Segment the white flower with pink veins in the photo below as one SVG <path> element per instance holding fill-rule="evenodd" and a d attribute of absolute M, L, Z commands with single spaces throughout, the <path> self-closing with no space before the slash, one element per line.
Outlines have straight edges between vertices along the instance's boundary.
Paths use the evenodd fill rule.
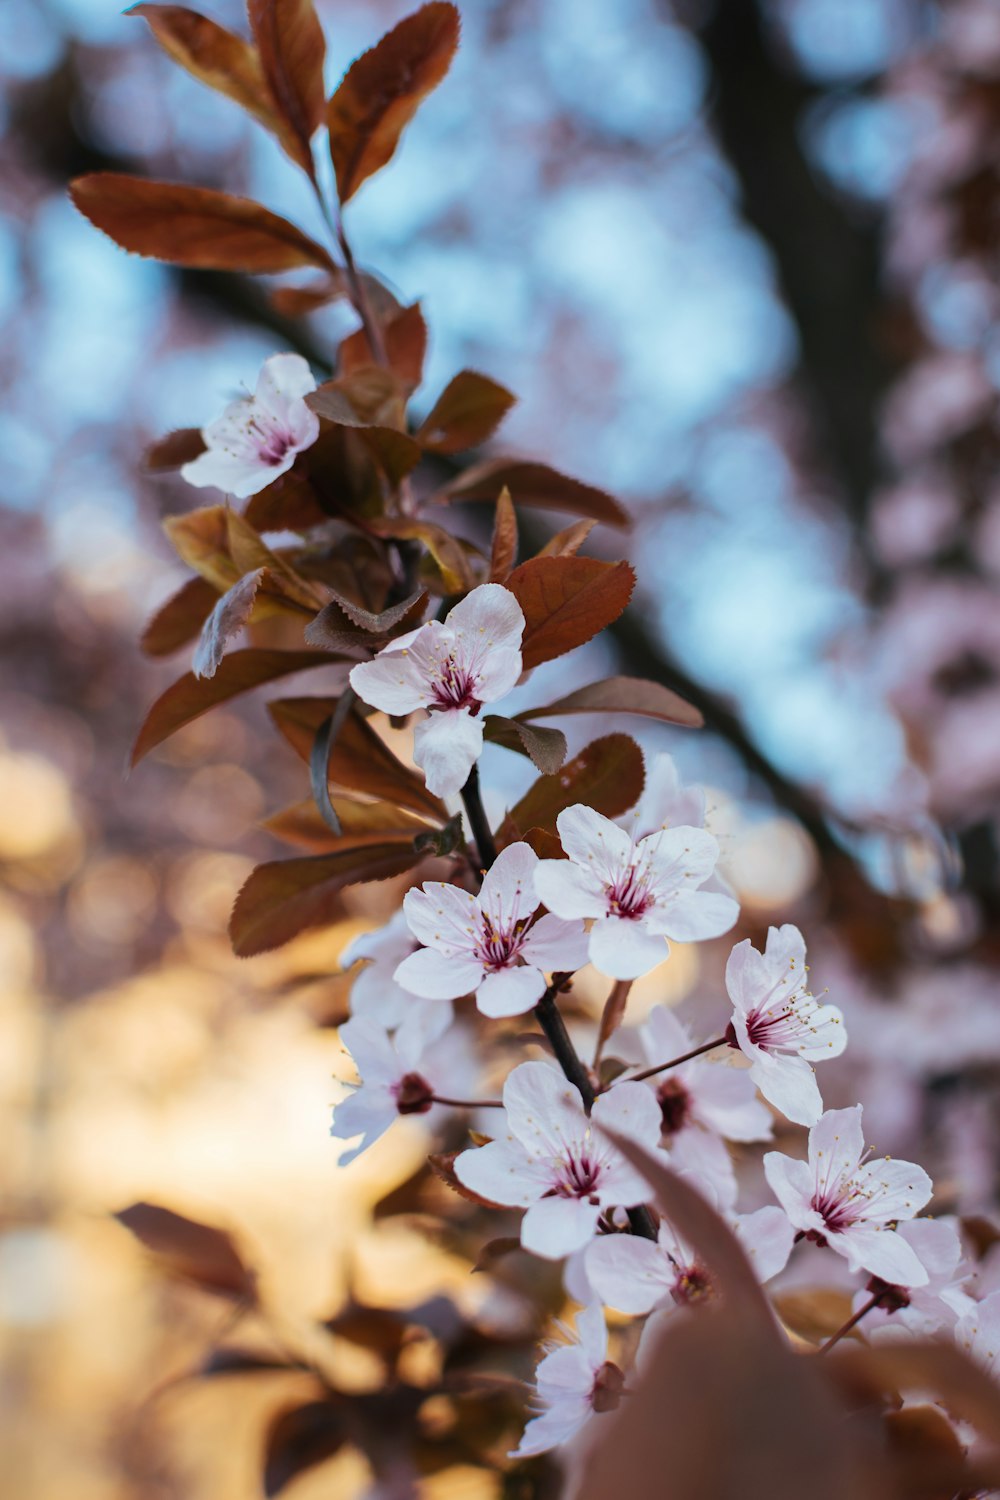
<path fill-rule="evenodd" d="M 738 903 L 725 893 L 698 889 L 712 876 L 720 852 L 716 839 L 705 830 L 685 825 L 663 829 L 635 840 L 617 824 L 582 803 L 561 811 L 556 824 L 567 860 L 541 860 L 536 876 L 537 894 L 550 911 L 566 919 L 591 919 L 589 959 L 602 973 L 619 980 L 640 977 L 666 959 L 669 950 L 667 940 L 698 941 L 718 936 L 732 927 L 738 914 Z"/>
<path fill-rule="evenodd" d="M 911 1220 L 928 1203 L 933 1191 L 931 1180 L 919 1165 L 887 1158 L 871 1159 L 863 1141 L 861 1105 L 826 1112 L 810 1130 L 807 1163 L 773 1151 L 763 1157 L 766 1178 L 794 1228 L 808 1238 L 843 1255 L 853 1271 L 866 1270 L 891 1286 L 916 1287 L 928 1285 L 928 1273 L 914 1247 L 893 1227 L 901 1220 Z"/>
<path fill-rule="evenodd" d="M 566 1442 L 577 1433 L 594 1413 L 604 1413 L 616 1408 L 624 1391 L 624 1375 L 620 1368 L 608 1360 L 608 1337 L 604 1313 L 599 1303 L 581 1309 L 577 1315 L 575 1333 L 569 1333 L 570 1343 L 551 1346 L 536 1368 L 533 1404 L 541 1408 L 540 1414 L 529 1420 L 519 1446 L 509 1457 L 524 1458 L 545 1452 Z"/>
<path fill-rule="evenodd" d="M 808 976 L 804 938 L 793 924 L 770 929 L 763 955 L 747 939 L 735 946 L 726 967 L 726 985 L 734 1007 L 729 1040 L 751 1061 L 750 1076 L 765 1097 L 792 1122 L 809 1126 L 819 1120 L 823 1106 L 812 1063 L 838 1056 L 847 1044 L 842 1014 L 836 1006 L 820 1004 L 807 988 Z"/>
<path fill-rule="evenodd" d="M 303 398 L 317 388 L 306 360 L 297 354 L 277 354 L 264 362 L 254 394 L 230 403 L 221 416 L 201 430 L 207 450 L 181 468 L 182 477 L 196 487 L 214 486 L 243 499 L 257 493 L 291 468 L 298 453 L 310 447 L 319 436 L 320 422 Z"/>
<path fill-rule="evenodd" d="M 758 1097 L 748 1070 L 700 1057 L 672 1068 L 646 1081 L 654 1092 L 661 1111 L 663 1143 L 670 1151 L 673 1168 L 694 1174 L 711 1185 L 723 1210 L 734 1207 L 738 1185 L 725 1141 L 763 1141 L 772 1137 L 772 1115 Z M 688 1053 L 695 1046 L 689 1031 L 670 1008 L 655 1006 L 638 1032 L 648 1064 L 654 1065 Z"/>
<path fill-rule="evenodd" d="M 619 1083 L 597 1099 L 588 1118 L 579 1091 L 547 1062 L 524 1062 L 511 1071 L 502 1090 L 507 1136 L 458 1155 L 453 1166 L 460 1181 L 476 1194 L 496 1204 L 527 1209 L 521 1228 L 521 1244 L 530 1252 L 551 1260 L 571 1254 L 592 1239 L 602 1214 L 610 1208 L 638 1206 L 648 1194 L 648 1185 L 605 1135 L 609 1130 L 653 1151 L 658 1146 L 660 1117 L 653 1093 L 641 1084 Z"/>
<path fill-rule="evenodd" d="M 404 898 L 404 911 L 411 933 L 425 946 L 403 960 L 394 971 L 394 981 L 413 994 L 428 999 L 454 1000 L 475 990 L 479 1011 L 493 1018 L 521 1014 L 535 1005 L 546 989 L 544 972 L 574 971 L 587 962 L 587 937 L 581 922 L 568 922 L 548 914 L 535 921 L 536 902 L 533 879 L 539 860 L 528 844 L 515 842 L 503 850 L 486 875 L 478 897 L 447 883 L 426 882 L 421 889 L 411 889 Z"/>
<path fill-rule="evenodd" d="M 393 975 L 400 963 L 420 946 L 409 929 L 404 912 L 400 909 L 384 927 L 360 935 L 351 942 L 341 955 L 340 966 L 345 972 L 359 961 L 365 961 L 353 980 L 350 997 L 351 1016 L 368 1018 L 389 1030 L 395 1029 L 418 1009 L 421 1002 L 394 981 Z"/>
<path fill-rule="evenodd" d="M 514 594 L 498 584 L 484 584 L 473 590 L 450 611 L 444 622 L 432 621 L 393 641 L 371 661 L 354 666 L 350 674 L 351 686 L 363 701 L 388 714 L 404 716 L 423 708 L 428 716 L 415 727 L 414 760 L 423 771 L 429 791 L 442 798 L 459 792 L 481 753 L 483 741 L 482 707 L 503 698 L 513 689 L 522 671 L 521 644 L 525 620 Z"/>

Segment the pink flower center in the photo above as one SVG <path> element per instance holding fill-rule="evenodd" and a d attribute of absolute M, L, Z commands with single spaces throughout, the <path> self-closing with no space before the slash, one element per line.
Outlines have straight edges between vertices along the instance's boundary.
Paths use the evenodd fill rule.
<path fill-rule="evenodd" d="M 715 1294 L 716 1289 L 709 1272 L 697 1262 L 691 1265 L 678 1268 L 678 1276 L 671 1290 L 671 1298 L 677 1305 L 692 1305 L 710 1300 Z"/>
<path fill-rule="evenodd" d="M 488 916 L 484 914 L 482 920 L 482 932 L 474 950 L 476 958 L 492 973 L 514 965 L 523 945 L 526 935 L 526 922 L 516 922 L 509 929 L 494 928 Z"/>
<path fill-rule="evenodd" d="M 806 1029 L 793 1003 L 780 1012 L 771 1012 L 758 1008 L 748 1014 L 745 1022 L 749 1039 L 754 1044 L 769 1051 L 786 1050 L 797 1051 Z"/>
<path fill-rule="evenodd" d="M 400 1115 L 427 1113 L 431 1109 L 433 1102 L 433 1090 L 427 1081 L 419 1073 L 411 1072 L 406 1074 L 392 1087 L 391 1091 L 395 1097 L 398 1111 Z"/>
<path fill-rule="evenodd" d="M 811 1201 L 811 1208 L 822 1217 L 827 1228 L 832 1233 L 842 1233 L 863 1217 L 863 1209 L 868 1200 L 855 1183 L 849 1178 L 846 1182 L 842 1180 L 833 1187 L 817 1190 Z"/>
<path fill-rule="evenodd" d="M 547 1196 L 558 1196 L 568 1198 L 589 1199 L 591 1203 L 597 1204 L 596 1191 L 600 1177 L 600 1163 L 589 1158 L 585 1153 L 577 1156 L 571 1153 L 560 1164 L 560 1175 L 554 1187 Z"/>
<path fill-rule="evenodd" d="M 606 889 L 608 905 L 608 914 L 629 919 L 639 919 L 654 903 L 654 899 L 650 891 L 648 873 L 632 864 L 616 878 Z"/>
<path fill-rule="evenodd" d="M 294 445 L 294 440 L 291 434 L 276 426 L 272 426 L 256 417 L 251 417 L 248 426 L 248 432 L 256 448 L 258 457 L 264 464 L 275 465 L 281 462 Z"/>
<path fill-rule="evenodd" d="M 589 1399 L 593 1410 L 598 1413 L 608 1412 L 617 1408 L 625 1391 L 625 1376 L 622 1370 L 612 1362 L 606 1361 L 596 1372 L 593 1385 L 590 1392 Z"/>
<path fill-rule="evenodd" d="M 474 716 L 481 708 L 481 703 L 475 696 L 476 679 L 468 669 L 459 665 L 454 656 L 450 656 L 440 665 L 438 675 L 433 684 L 433 701 L 427 706 L 430 712 L 468 708 Z"/>
<path fill-rule="evenodd" d="M 689 1121 L 692 1110 L 692 1100 L 689 1090 L 679 1078 L 667 1078 L 659 1084 L 656 1095 L 661 1111 L 663 1133 L 671 1136 L 680 1132 Z"/>

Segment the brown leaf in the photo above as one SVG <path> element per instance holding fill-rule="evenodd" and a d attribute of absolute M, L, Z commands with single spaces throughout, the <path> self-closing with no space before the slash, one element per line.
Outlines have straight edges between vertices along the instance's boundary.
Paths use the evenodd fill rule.
<path fill-rule="evenodd" d="M 323 602 L 323 594 L 300 575 L 282 556 L 268 548 L 256 530 L 245 517 L 230 509 L 226 509 L 227 540 L 230 556 L 239 575 L 264 566 L 268 570 L 270 591 L 278 593 L 309 611 L 317 610 Z"/>
<path fill-rule="evenodd" d="M 139 1202 L 117 1213 L 113 1216 L 148 1249 L 161 1260 L 169 1273 L 195 1283 L 204 1289 L 250 1301 L 255 1299 L 255 1275 L 245 1264 L 230 1235 L 224 1231 L 188 1218 L 158 1205 Z"/>
<path fill-rule="evenodd" d="M 454 1163 L 459 1153 L 457 1151 L 448 1153 L 432 1153 L 428 1155 L 428 1162 L 437 1177 L 460 1196 L 470 1202 L 495 1209 L 503 1207 L 490 1200 L 482 1197 L 469 1188 L 458 1178 L 454 1168 Z"/>
<path fill-rule="evenodd" d="M 335 796 L 331 800 L 345 836 L 372 834 L 412 839 L 428 830 L 428 824 L 399 808 L 387 803 L 361 803 L 348 798 Z M 314 802 L 308 799 L 273 814 L 261 824 L 265 830 L 288 842 L 315 852 L 333 852 L 338 841 L 319 813 Z"/>
<path fill-rule="evenodd" d="M 627 1003 L 632 987 L 632 981 L 615 981 L 604 1005 L 599 1028 L 596 1057 L 600 1058 L 607 1042 L 622 1023 L 626 1012 Z"/>
<path fill-rule="evenodd" d="M 402 390 L 393 372 L 377 365 L 365 365 L 323 383 L 306 397 L 306 404 L 322 419 L 341 425 L 360 428 L 375 425 L 391 425 L 402 409 Z"/>
<path fill-rule="evenodd" d="M 389 366 L 407 393 L 412 392 L 421 382 L 428 337 L 426 325 L 419 302 L 410 306 L 394 310 L 389 318 L 381 320 L 382 337 Z M 348 374 L 379 362 L 371 348 L 366 330 L 361 328 L 340 343 L 338 354 L 338 367 L 342 373 Z"/>
<path fill-rule="evenodd" d="M 571 714 L 600 712 L 633 714 L 687 727 L 702 727 L 704 720 L 699 710 L 671 690 L 653 681 L 617 675 L 586 686 L 546 706 L 525 711 L 517 717 L 526 720 Z"/>
<path fill-rule="evenodd" d="M 270 303 L 283 317 L 296 318 L 306 315 L 334 301 L 345 297 L 348 293 L 346 278 L 342 272 L 338 271 L 317 281 L 297 286 L 279 286 L 270 291 Z"/>
<path fill-rule="evenodd" d="M 635 583 L 634 571 L 627 562 L 610 563 L 582 557 L 532 558 L 513 571 L 505 585 L 516 597 L 525 616 L 522 656 L 525 671 L 560 656 L 591 639 L 621 614 L 630 599 Z"/>
<path fill-rule="evenodd" d="M 567 752 L 566 737 L 559 731 L 544 730 L 539 732 L 532 726 L 498 715 L 488 715 L 484 721 L 484 736 L 486 740 L 525 755 L 531 760 L 538 770 L 548 775 L 557 772 L 564 764 Z"/>
<path fill-rule="evenodd" d="M 348 1440 L 350 1430 L 345 1419 L 343 1403 L 331 1395 L 321 1400 L 312 1401 L 285 1409 L 273 1418 L 265 1438 L 263 1484 L 264 1494 L 271 1500 L 301 1474 L 335 1456 Z"/>
<path fill-rule="evenodd" d="M 614 734 L 592 742 L 557 774 L 540 777 L 507 816 L 498 835 L 498 843 L 505 845 L 521 837 L 524 830 L 537 829 L 554 834 L 557 815 L 566 808 L 580 801 L 606 816 L 617 817 L 635 804 L 642 791 L 645 777 L 642 753 L 635 741 L 623 734 Z"/>
<path fill-rule="evenodd" d="M 214 677 L 200 680 L 191 673 L 185 674 L 159 697 L 148 712 L 132 749 L 130 762 L 133 767 L 150 751 L 182 727 L 217 705 L 266 682 L 318 666 L 329 666 L 331 659 L 329 652 L 264 650 L 250 648 L 233 652 L 223 658 Z"/>
<path fill-rule="evenodd" d="M 508 578 L 516 562 L 518 547 L 518 531 L 516 515 L 508 488 L 504 487 L 500 492 L 497 502 L 491 548 L 489 581 L 504 584 Z"/>
<path fill-rule="evenodd" d="M 454 5 L 434 0 L 401 22 L 353 64 L 329 102 L 327 114 L 331 149 L 340 200 L 346 204 L 363 182 L 392 158 L 403 130 L 426 95 L 444 78 L 458 44 L 460 21 Z"/>
<path fill-rule="evenodd" d="M 591 520 L 582 520 L 575 523 L 553 535 L 536 555 L 540 557 L 553 556 L 572 556 L 578 553 L 597 523 Z"/>
<path fill-rule="evenodd" d="M 477 446 L 485 441 L 492 435 L 516 400 L 511 392 L 490 378 L 472 370 L 464 370 L 454 377 L 439 397 L 431 411 L 416 434 L 416 440 L 429 451 L 449 454 Z"/>
<path fill-rule="evenodd" d="M 218 505 L 200 508 L 183 515 L 164 518 L 163 528 L 180 559 L 221 593 L 227 591 L 238 579 L 240 574 L 230 555 L 227 506 Z"/>
<path fill-rule="evenodd" d="M 205 443 L 199 428 L 185 428 L 172 431 L 149 445 L 144 455 L 144 467 L 150 472 L 158 472 L 176 470 L 186 463 L 192 461 L 205 451 Z"/>
<path fill-rule="evenodd" d="M 239 893 L 228 926 L 234 952 L 241 957 L 253 956 L 281 946 L 303 931 L 326 925 L 336 917 L 336 897 L 346 886 L 387 878 L 412 868 L 421 859 L 410 843 L 362 835 L 343 840 L 343 846 L 329 854 L 269 863 L 256 867 Z"/>
<path fill-rule="evenodd" d="M 443 589 L 446 595 L 465 593 L 472 589 L 476 582 L 467 552 L 461 543 L 442 527 L 426 521 L 386 516 L 373 522 L 373 528 L 379 536 L 422 541 L 439 569 Z"/>
<path fill-rule="evenodd" d="M 968 1422 L 995 1444 L 1000 1444 L 1000 1388 L 985 1370 L 952 1341 L 942 1338 L 937 1340 L 841 1345 L 828 1357 L 833 1368 L 843 1377 L 849 1377 L 853 1389 L 868 1386 L 891 1395 L 909 1390 L 932 1394 L 957 1418 Z"/>
<path fill-rule="evenodd" d="M 493 503 L 500 488 L 507 485 L 515 505 L 561 511 L 619 527 L 629 527 L 629 516 L 621 505 L 604 491 L 562 474 L 544 464 L 504 459 L 486 461 L 467 470 L 435 497 L 441 504 L 453 501 Z"/>
<path fill-rule="evenodd" d="M 203 624 L 219 600 L 218 590 L 200 576 L 188 580 L 181 589 L 165 602 L 148 622 L 140 639 L 141 648 L 147 655 L 155 657 L 168 655 L 196 638 Z"/>
<path fill-rule="evenodd" d="M 408 630 L 418 621 L 424 610 L 428 597 L 425 590 L 418 590 L 402 601 L 374 614 L 344 596 L 334 593 L 333 607 L 351 620 L 356 626 L 375 635 L 386 635 L 398 625 L 404 624 Z M 326 606 L 316 620 L 329 616 L 330 606 Z"/>
<path fill-rule="evenodd" d="M 830 1288 L 799 1288 L 773 1293 L 772 1300 L 776 1311 L 784 1326 L 799 1337 L 816 1344 L 823 1343 L 842 1327 L 852 1314 L 851 1296 L 847 1293 Z"/>
<path fill-rule="evenodd" d="M 488 1241 L 480 1250 L 477 1258 L 472 1267 L 472 1273 L 488 1271 L 500 1260 L 510 1254 L 521 1251 L 521 1242 L 519 1236 L 503 1236 Z"/>
<path fill-rule="evenodd" d="M 253 611 L 257 594 L 267 570 L 258 568 L 243 577 L 219 599 L 205 623 L 192 662 L 193 675 L 199 679 L 209 679 L 214 676 L 223 658 L 228 641 L 247 624 Z"/>
<path fill-rule="evenodd" d="M 353 792 L 360 792 L 407 808 L 442 825 L 447 819 L 447 812 L 442 803 L 427 790 L 421 775 L 403 764 L 364 720 L 353 714 L 347 721 L 330 757 L 329 772 L 331 781 Z M 306 697 L 279 700 L 268 703 L 268 710 L 278 729 L 307 764 L 317 730 L 333 710 L 336 699 Z"/>
<path fill-rule="evenodd" d="M 310 143 L 311 137 L 322 122 L 325 110 L 324 74 L 325 40 L 311 0 L 248 0 L 247 11 L 263 69 L 275 106 L 289 129 L 281 135 L 286 150 L 312 178 L 314 172 Z"/>
<path fill-rule="evenodd" d="M 101 172 L 78 178 L 69 186 L 72 200 L 81 213 L 125 250 L 180 265 L 204 269 L 262 273 L 272 273 L 310 265 L 329 270 L 334 266 L 327 252 L 294 225 L 255 202 L 215 190 L 149 180 L 121 174 Z"/>
<path fill-rule="evenodd" d="M 141 3 L 132 6 L 124 14 L 141 16 L 147 21 L 155 38 L 169 56 L 200 81 L 235 101 L 271 130 L 276 129 L 275 109 L 258 53 L 250 43 L 197 12 L 181 5 Z"/>

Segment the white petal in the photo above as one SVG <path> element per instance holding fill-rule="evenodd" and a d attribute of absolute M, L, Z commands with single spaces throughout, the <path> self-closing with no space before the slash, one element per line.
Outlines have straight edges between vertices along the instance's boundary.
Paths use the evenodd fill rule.
<path fill-rule="evenodd" d="M 607 908 L 607 901 L 603 888 L 594 872 L 579 867 L 568 860 L 541 860 L 535 872 L 535 888 L 538 898 L 553 913 L 564 919 L 578 919 L 605 915 Z"/>
<path fill-rule="evenodd" d="M 685 1072 L 685 1081 L 691 1093 L 695 1119 L 727 1138 L 736 1141 L 753 1141 L 770 1139 L 773 1132 L 772 1117 L 765 1105 L 757 1098 L 753 1080 L 748 1071 L 719 1062 L 694 1062 Z"/>
<path fill-rule="evenodd" d="M 520 649 L 494 649 L 480 666 L 476 676 L 476 696 L 482 704 L 493 704 L 504 698 L 513 690 L 522 674 L 523 664 Z"/>
<path fill-rule="evenodd" d="M 736 1204 L 738 1188 L 733 1162 L 725 1142 L 715 1132 L 698 1126 L 681 1130 L 669 1143 L 671 1166 L 689 1176 L 692 1182 L 721 1211 L 731 1210 Z"/>
<path fill-rule="evenodd" d="M 727 963 L 726 972 L 726 985 L 728 993 L 738 1014 L 745 1016 L 754 1009 L 758 1001 L 769 989 L 771 981 L 762 956 L 748 938 L 734 946 Z"/>
<path fill-rule="evenodd" d="M 912 1247 L 893 1230 L 868 1228 L 858 1224 L 841 1233 L 827 1235 L 829 1245 L 844 1256 L 853 1270 L 866 1270 L 892 1285 L 919 1287 L 926 1284 L 929 1276 Z"/>
<path fill-rule="evenodd" d="M 473 716 L 465 709 L 435 711 L 417 725 L 414 734 L 413 760 L 424 771 L 427 788 L 436 796 L 448 797 L 460 791 L 482 751 L 483 741 L 483 724 L 481 718 Z"/>
<path fill-rule="evenodd" d="M 516 1207 L 525 1207 L 535 1202 L 547 1189 L 549 1179 L 517 1145 L 506 1140 L 498 1140 L 460 1153 L 455 1159 L 454 1168 L 459 1181 L 472 1191 L 491 1202 Z"/>
<path fill-rule="evenodd" d="M 639 1032 L 644 1053 L 648 1064 L 655 1065 L 681 1055 L 691 1050 L 694 1044 L 691 1034 L 672 1009 L 664 1005 L 656 1005 L 650 1011 Z"/>
<path fill-rule="evenodd" d="M 864 1152 L 864 1143 L 862 1123 L 862 1105 L 857 1105 L 842 1109 L 826 1111 L 809 1132 L 809 1162 L 817 1182 L 833 1183 L 846 1174 L 853 1173 Z"/>
<path fill-rule="evenodd" d="M 739 915 L 739 903 L 721 892 L 689 889 L 681 892 L 663 908 L 656 911 L 655 920 L 656 929 L 675 941 L 682 942 L 704 941 L 722 935 L 733 927 Z"/>
<path fill-rule="evenodd" d="M 371 1092 L 363 1086 L 335 1106 L 330 1133 L 335 1139 L 348 1140 L 360 1135 L 359 1143 L 341 1154 L 338 1160 L 341 1166 L 348 1165 L 383 1135 L 399 1116 L 394 1101 L 382 1090 Z"/>
<path fill-rule="evenodd" d="M 546 972 L 573 972 L 588 962 L 589 938 L 582 921 L 569 921 L 548 912 L 532 925 L 520 952 L 525 959 Z"/>
<path fill-rule="evenodd" d="M 277 408 L 283 411 L 288 400 L 301 399 L 316 389 L 316 383 L 307 361 L 297 353 L 280 353 L 269 358 L 265 361 L 258 378 L 254 399 L 263 404 L 270 410 Z"/>
<path fill-rule="evenodd" d="M 819 1215 L 810 1207 L 814 1191 L 814 1179 L 808 1164 L 794 1159 L 777 1152 L 769 1152 L 762 1158 L 766 1180 L 796 1230 L 823 1229 L 823 1222 Z"/>
<path fill-rule="evenodd" d="M 574 1404 L 555 1407 L 528 1421 L 518 1447 L 507 1454 L 511 1458 L 526 1458 L 536 1456 L 562 1445 L 574 1436 L 592 1415 L 592 1406 L 582 1397 Z"/>
<path fill-rule="evenodd" d="M 617 917 L 602 917 L 594 923 L 590 936 L 589 954 L 591 962 L 603 973 L 615 979 L 633 979 L 647 973 L 665 960 L 669 951 L 663 938 L 650 933 L 640 920 Z"/>
<path fill-rule="evenodd" d="M 559 1157 L 565 1144 L 580 1143 L 586 1137 L 588 1122 L 579 1091 L 565 1079 L 560 1070 L 546 1062 L 530 1061 L 516 1066 L 507 1077 L 503 1090 L 503 1099 L 510 1131 L 533 1156 Z"/>
<path fill-rule="evenodd" d="M 386 713 L 404 715 L 426 705 L 430 699 L 429 687 L 410 653 L 388 648 L 369 662 L 360 663 L 351 669 L 349 676 L 352 687 L 362 701 Z"/>
<path fill-rule="evenodd" d="M 659 753 L 647 759 L 645 788 L 633 815 L 629 815 L 629 823 L 637 829 L 640 835 L 647 835 L 661 828 L 683 826 L 703 827 L 705 818 L 705 797 L 703 789 L 697 786 L 683 787 L 674 762 L 667 753 Z"/>
<path fill-rule="evenodd" d="M 460 953 L 468 958 L 474 950 L 481 933 L 481 911 L 475 897 L 458 887 L 446 882 L 425 882 L 421 889 L 411 888 L 404 897 L 403 909 L 410 932 L 423 944 L 450 955 Z"/>
<path fill-rule="evenodd" d="M 799 1056 L 763 1055 L 754 1062 L 749 1071 L 750 1076 L 764 1097 L 791 1121 L 803 1125 L 815 1125 L 822 1113 L 822 1099 L 811 1065 Z"/>
<path fill-rule="evenodd" d="M 601 880 L 609 880 L 622 864 L 629 862 L 634 851 L 629 836 L 616 824 L 585 804 L 574 804 L 560 813 L 557 818 L 557 828 L 563 848 L 570 859 L 577 864 L 593 867 Z"/>
<path fill-rule="evenodd" d="M 585 1264 L 588 1280 L 604 1303 L 624 1313 L 637 1316 L 646 1314 L 667 1297 L 676 1278 L 676 1273 L 660 1247 L 647 1239 L 625 1234 L 603 1235 L 589 1245 L 585 1253 Z"/>
<path fill-rule="evenodd" d="M 594 1236 L 601 1211 L 600 1206 L 581 1199 L 555 1196 L 540 1199 L 527 1210 L 521 1225 L 521 1241 L 524 1249 L 545 1259 L 560 1259 L 583 1247 Z"/>
<path fill-rule="evenodd" d="M 875 1159 L 867 1162 L 855 1172 L 854 1179 L 861 1187 L 867 1203 L 864 1215 L 866 1219 L 884 1222 L 911 1219 L 927 1204 L 933 1194 L 933 1184 L 924 1169 L 913 1163 L 890 1159 Z"/>
<path fill-rule="evenodd" d="M 797 971 L 799 976 L 805 977 L 807 959 L 805 942 L 801 931 L 792 924 L 785 924 L 779 928 L 769 927 L 765 950 L 765 957 L 776 976 L 791 970 Z"/>
<path fill-rule="evenodd" d="M 422 948 L 405 959 L 394 972 L 394 979 L 402 988 L 419 997 L 432 1000 L 452 1000 L 474 992 L 483 975 L 482 965 L 473 960 L 460 955 L 451 957 L 429 948 Z"/>
<path fill-rule="evenodd" d="M 537 968 L 529 966 L 518 966 L 486 974 L 479 984 L 476 995 L 478 1009 L 482 1014 L 492 1018 L 498 1018 L 522 1014 L 529 1010 L 538 1002 L 546 988 L 544 977 Z"/>
<path fill-rule="evenodd" d="M 733 1228 L 750 1259 L 756 1274 L 763 1284 L 784 1269 L 792 1250 L 795 1232 L 786 1214 L 778 1207 L 767 1205 L 750 1214 L 737 1216 Z"/>
<path fill-rule="evenodd" d="M 483 642 L 486 649 L 520 647 L 525 625 L 523 612 L 514 594 L 501 585 L 487 583 L 476 588 L 450 610 L 445 623 L 459 639 L 473 643 Z"/>
<path fill-rule="evenodd" d="M 296 454 L 291 450 L 277 463 L 254 462 L 237 455 L 229 455 L 218 450 L 208 449 L 195 459 L 183 465 L 180 472 L 185 481 L 196 487 L 214 486 L 239 498 L 245 498 L 257 493 L 292 467 Z"/>
<path fill-rule="evenodd" d="M 537 905 L 534 887 L 534 875 L 539 862 L 537 856 L 528 844 L 518 841 L 503 849 L 486 875 L 479 896 L 480 907 L 488 914 L 495 929 L 504 932 L 510 931 L 520 919 L 532 913 Z"/>

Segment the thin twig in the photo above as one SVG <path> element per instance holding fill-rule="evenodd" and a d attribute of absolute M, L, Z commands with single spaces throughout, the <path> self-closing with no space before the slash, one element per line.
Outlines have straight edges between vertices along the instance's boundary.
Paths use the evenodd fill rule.
<path fill-rule="evenodd" d="M 882 1300 L 884 1292 L 877 1292 L 823 1344 L 817 1352 L 821 1356 L 830 1350 L 845 1336 L 855 1328 L 866 1315 L 879 1305 Z"/>
<path fill-rule="evenodd" d="M 719 1047 L 728 1045 L 728 1039 L 724 1036 L 713 1040 L 669 1061 L 646 1069 L 638 1073 L 615 1080 L 617 1082 L 636 1082 L 643 1081 L 660 1073 L 680 1065 Z"/>
<path fill-rule="evenodd" d="M 464 785 L 460 791 L 470 829 L 483 869 L 488 870 L 497 859 L 497 850 L 482 801 L 478 767 L 474 764 Z"/>
<path fill-rule="evenodd" d="M 432 1103 L 436 1104 L 468 1109 L 489 1108 L 503 1108 L 503 1101 L 498 1099 L 463 1100 L 433 1094 L 431 1098 Z"/>

